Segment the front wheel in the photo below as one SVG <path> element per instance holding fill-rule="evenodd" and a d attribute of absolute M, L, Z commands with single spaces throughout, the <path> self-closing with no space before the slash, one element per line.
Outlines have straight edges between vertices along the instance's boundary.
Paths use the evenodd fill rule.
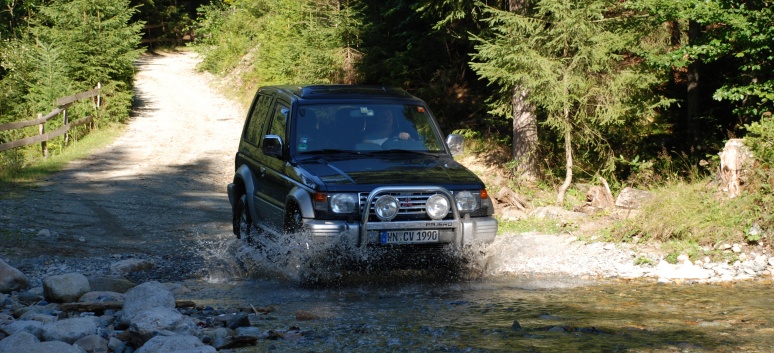
<path fill-rule="evenodd" d="M 285 220 L 285 233 L 290 234 L 297 233 L 301 231 L 303 227 L 303 221 L 301 213 L 297 205 L 290 205 L 286 213 Z"/>
<path fill-rule="evenodd" d="M 252 242 L 251 234 L 253 227 L 252 221 L 247 203 L 247 196 L 242 194 L 237 203 L 233 213 L 233 229 L 238 239 L 243 239 L 249 243 Z"/>

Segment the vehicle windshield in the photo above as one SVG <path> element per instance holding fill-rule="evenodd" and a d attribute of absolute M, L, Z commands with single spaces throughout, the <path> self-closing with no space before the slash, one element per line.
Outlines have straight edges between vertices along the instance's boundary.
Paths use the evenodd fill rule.
<path fill-rule="evenodd" d="M 392 104 L 365 104 L 361 105 L 321 104 L 300 107 L 296 117 L 294 132 L 291 137 L 291 144 L 298 153 L 307 153 L 331 151 L 353 151 L 358 152 L 400 150 L 428 152 L 442 152 L 444 148 L 438 132 L 435 130 L 429 113 L 424 106 Z"/>

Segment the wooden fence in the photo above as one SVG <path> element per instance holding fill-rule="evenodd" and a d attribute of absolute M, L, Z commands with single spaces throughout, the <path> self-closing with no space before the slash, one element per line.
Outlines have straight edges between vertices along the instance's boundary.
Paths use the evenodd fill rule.
<path fill-rule="evenodd" d="M 47 145 L 46 142 L 58 136 L 65 135 L 65 144 L 68 143 L 69 137 L 68 131 L 72 127 L 94 122 L 93 121 L 93 116 L 88 116 L 72 122 L 68 122 L 67 110 L 74 102 L 89 98 L 96 97 L 96 106 L 98 110 L 100 106 L 100 97 L 99 93 L 101 86 L 99 83 L 96 88 L 91 90 L 64 97 L 58 98 L 56 104 L 58 106 L 46 115 L 39 114 L 37 119 L 4 124 L 0 124 L 0 131 L 7 131 L 37 125 L 39 125 L 39 135 L 25 138 L 0 144 L 0 152 L 14 148 L 25 146 L 36 143 L 41 143 L 41 151 L 44 157 L 48 155 Z M 45 132 L 45 123 L 59 115 L 61 113 L 63 117 L 63 125 L 53 131 Z"/>

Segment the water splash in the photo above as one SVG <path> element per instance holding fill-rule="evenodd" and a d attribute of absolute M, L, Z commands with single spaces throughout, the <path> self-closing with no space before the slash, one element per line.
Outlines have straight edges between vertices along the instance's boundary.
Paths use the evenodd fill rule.
<path fill-rule="evenodd" d="M 306 232 L 299 232 L 278 237 L 267 233 L 258 233 L 248 242 L 237 239 L 232 235 L 223 235 L 201 246 L 201 254 L 208 269 L 205 280 L 210 283 L 221 283 L 244 279 L 268 279 L 318 285 L 335 285 L 354 282 L 397 282 L 414 279 L 437 281 L 474 280 L 485 278 L 491 261 L 488 246 L 476 246 L 459 249 L 448 247 L 439 253 L 401 253 L 398 248 L 378 247 L 361 247 L 316 240 Z"/>

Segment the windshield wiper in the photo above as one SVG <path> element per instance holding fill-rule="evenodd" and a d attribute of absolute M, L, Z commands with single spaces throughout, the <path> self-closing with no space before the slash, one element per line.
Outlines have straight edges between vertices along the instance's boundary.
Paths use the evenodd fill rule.
<path fill-rule="evenodd" d="M 440 154 L 438 152 L 432 153 L 434 152 L 424 151 L 411 150 L 401 149 L 387 149 L 389 150 L 384 150 L 368 151 L 367 153 L 370 155 L 378 155 L 394 153 L 408 153 L 417 154 L 439 158 Z"/>
<path fill-rule="evenodd" d="M 309 155 L 330 154 L 345 154 L 358 155 L 362 155 L 363 153 L 358 151 L 339 149 L 331 149 L 327 148 L 329 149 L 325 149 L 306 151 L 300 152 L 301 155 Z"/>

